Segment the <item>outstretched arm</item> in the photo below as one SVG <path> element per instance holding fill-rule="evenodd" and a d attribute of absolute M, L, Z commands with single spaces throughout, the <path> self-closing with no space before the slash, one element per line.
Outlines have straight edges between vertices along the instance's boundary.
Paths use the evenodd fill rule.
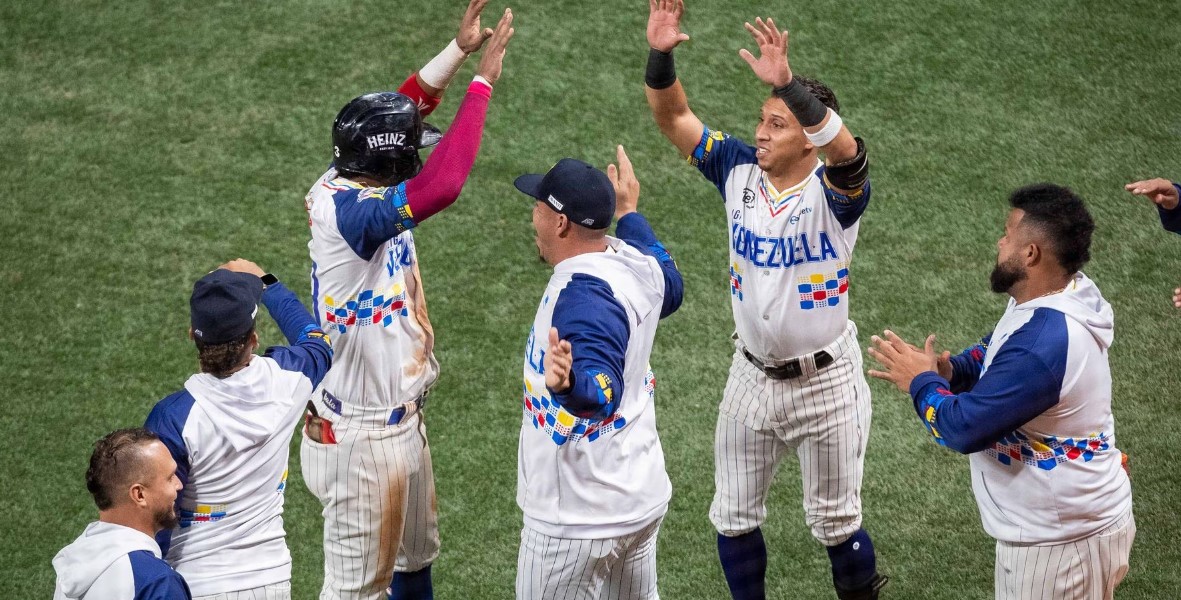
<path fill-rule="evenodd" d="M 675 261 L 665 247 L 659 240 L 644 216 L 637 211 L 640 185 L 634 173 L 633 166 L 621 144 L 617 148 L 618 167 L 615 163 L 608 166 L 607 173 L 616 193 L 616 235 L 642 253 L 656 258 L 662 270 L 665 285 L 663 302 L 660 315 L 662 319 L 670 315 L 678 309 L 682 303 L 684 287 L 683 280 Z"/>
<path fill-rule="evenodd" d="M 1156 204 L 1163 227 L 1169 231 L 1181 233 L 1181 185 L 1162 178 L 1146 180 L 1134 182 L 1126 185 L 1125 189 L 1133 194 L 1144 196 Z"/>
<path fill-rule="evenodd" d="M 684 12 L 684 0 L 649 0 L 650 12 L 647 30 L 647 37 L 650 48 L 645 80 L 645 92 L 655 120 L 662 133 L 674 144 L 683 156 L 689 157 L 700 141 L 704 130 L 704 125 L 690 109 L 682 83 L 676 78 L 672 52 L 676 46 L 689 39 L 688 35 L 680 31 L 680 20 Z"/>
<path fill-rule="evenodd" d="M 416 102 L 423 116 L 429 115 L 440 104 L 443 93 L 468 56 L 478 51 L 493 34 L 492 28 L 481 28 L 480 15 L 489 0 L 471 0 L 462 19 L 456 36 L 448 46 L 418 71 L 410 75 L 399 87 L 398 92 L 406 95 Z"/>

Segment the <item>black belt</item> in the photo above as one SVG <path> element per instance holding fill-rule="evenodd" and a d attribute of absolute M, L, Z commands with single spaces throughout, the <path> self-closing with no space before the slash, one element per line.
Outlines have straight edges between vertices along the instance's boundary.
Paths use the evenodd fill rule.
<path fill-rule="evenodd" d="M 767 366 L 743 347 L 742 352 L 745 358 L 771 379 L 780 380 L 797 378 L 803 374 L 803 366 L 800 359 L 794 359 L 782 365 L 776 366 Z M 821 370 L 834 363 L 835 359 L 825 351 L 819 351 L 812 355 L 817 370 Z"/>

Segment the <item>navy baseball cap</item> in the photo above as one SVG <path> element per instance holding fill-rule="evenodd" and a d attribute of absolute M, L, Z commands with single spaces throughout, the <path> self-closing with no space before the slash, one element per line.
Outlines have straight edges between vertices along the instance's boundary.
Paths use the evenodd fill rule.
<path fill-rule="evenodd" d="M 252 329 L 263 289 L 261 278 L 251 274 L 219 269 L 204 276 L 195 283 L 190 301 L 192 327 L 194 339 L 200 343 L 209 345 L 226 343 L 241 337 Z"/>
<path fill-rule="evenodd" d="M 614 214 L 616 201 L 614 187 L 604 172 L 589 164 L 573 158 L 563 158 L 545 174 L 525 174 L 517 178 L 514 183 L 518 190 L 546 204 L 558 213 L 566 215 L 572 222 L 590 229 L 605 229 L 610 226 Z"/>

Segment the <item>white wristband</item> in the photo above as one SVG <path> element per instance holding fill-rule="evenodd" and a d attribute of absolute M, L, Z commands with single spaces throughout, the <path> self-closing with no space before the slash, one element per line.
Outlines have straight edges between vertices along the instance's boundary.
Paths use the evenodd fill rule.
<path fill-rule="evenodd" d="M 445 89 L 468 56 L 460 48 L 454 38 L 446 48 L 419 70 L 418 75 L 424 83 L 437 89 Z"/>
<path fill-rule="evenodd" d="M 828 121 L 820 130 L 814 133 L 810 133 L 805 130 L 805 136 L 815 147 L 822 147 L 831 143 L 837 136 L 841 130 L 843 122 L 838 114 L 830 108 L 828 111 Z"/>

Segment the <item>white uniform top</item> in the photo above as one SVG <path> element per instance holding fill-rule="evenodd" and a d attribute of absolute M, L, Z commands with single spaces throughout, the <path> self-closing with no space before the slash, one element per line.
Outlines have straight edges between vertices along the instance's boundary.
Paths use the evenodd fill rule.
<path fill-rule="evenodd" d="M 783 360 L 815 352 L 836 340 L 845 331 L 849 313 L 849 270 L 861 216 L 870 198 L 868 181 L 858 199 L 850 199 L 833 191 L 824 180 L 821 163 L 807 179 L 783 191 L 776 190 L 757 163 L 754 148 L 735 138 L 706 128 L 698 146 L 688 158 L 723 194 L 729 226 L 730 270 L 733 315 L 739 338 L 752 354 L 767 361 Z"/>
<path fill-rule="evenodd" d="M 160 558 L 160 549 L 153 538 L 135 529 L 107 522 L 91 522 L 76 540 L 61 550 L 52 561 L 57 575 L 53 600 L 189 600 L 190 593 L 182 577 Z"/>
<path fill-rule="evenodd" d="M 372 408 L 393 407 L 421 396 L 438 377 L 438 365 L 433 355 L 434 339 L 420 282 L 410 214 L 403 184 L 390 188 L 368 188 L 337 175 L 335 169 L 329 169 L 308 192 L 305 201 L 309 216 L 313 312 L 325 332 L 332 337 L 335 351 L 334 365 L 322 383 L 323 389 L 347 404 Z M 391 209 L 402 217 L 400 233 L 389 238 L 379 232 L 379 223 L 389 223 L 388 213 Z"/>
<path fill-rule="evenodd" d="M 527 526 L 548 536 L 581 539 L 602 539 L 634 533 L 665 513 L 671 494 L 671 483 L 666 473 L 662 448 L 657 434 L 654 404 L 654 377 L 648 363 L 665 296 L 665 279 L 657 259 L 646 255 L 618 239 L 608 238 L 612 251 L 583 254 L 557 264 L 539 306 L 528 338 L 524 367 L 524 408 L 519 446 L 517 501 Z M 557 403 L 545 384 L 544 358 L 556 305 L 581 292 L 569 292 L 577 286 L 605 286 L 595 301 L 581 299 L 567 309 L 593 321 L 598 311 L 622 309 L 627 321 L 626 344 L 622 373 L 623 391 L 615 411 L 603 419 L 577 418 Z M 609 376 L 595 375 L 603 385 L 605 400 L 612 401 Z M 575 362 L 585 352 L 575 345 Z M 559 323 L 559 336 L 568 336 Z M 575 377 L 587 377 L 576 370 Z"/>
<path fill-rule="evenodd" d="M 953 395 L 938 376 L 930 372 L 919 376 L 911 386 L 918 410 L 939 442 L 970 455 L 973 487 L 985 530 L 996 539 L 1015 544 L 1059 544 L 1090 536 L 1112 524 L 1132 508 L 1131 483 L 1121 466 L 1121 452 L 1116 448 L 1108 351 L 1113 339 L 1113 311 L 1092 281 L 1079 272 L 1063 292 L 1016 305 L 1012 300 L 988 340 L 953 359 L 956 373 L 951 386 L 969 389 Z"/>

